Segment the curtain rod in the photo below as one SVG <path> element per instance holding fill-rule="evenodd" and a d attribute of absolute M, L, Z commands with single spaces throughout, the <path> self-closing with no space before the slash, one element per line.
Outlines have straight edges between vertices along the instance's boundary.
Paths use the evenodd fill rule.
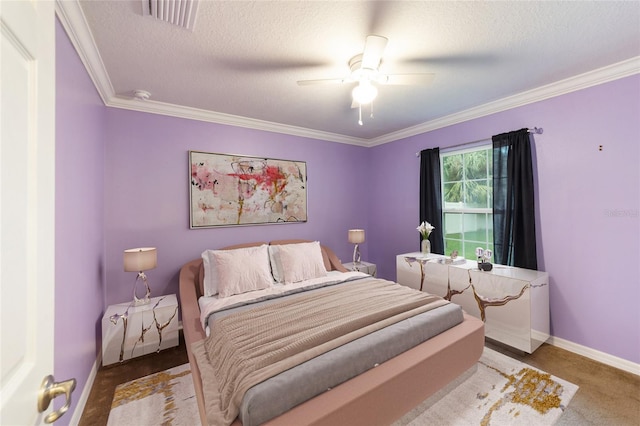
<path fill-rule="evenodd" d="M 462 143 L 442 148 L 448 150 L 454 148 L 466 145 L 469 145 L 489 140 L 491 140 L 491 137 L 487 138 L 486 138 L 473 141 L 469 142 Z M 543 128 L 533 127 L 535 128 L 531 128 L 527 129 L 529 133 L 538 134 L 543 134 Z M 420 152 L 416 152 L 416 157 L 420 157 Z"/>

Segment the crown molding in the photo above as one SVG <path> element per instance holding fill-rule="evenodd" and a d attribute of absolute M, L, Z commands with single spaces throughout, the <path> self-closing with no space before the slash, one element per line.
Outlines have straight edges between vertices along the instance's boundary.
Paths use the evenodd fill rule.
<path fill-rule="evenodd" d="M 115 92 L 109 78 L 84 14 L 77 0 L 70 1 L 62 0 L 56 0 L 56 14 L 86 69 L 104 104 L 115 95 Z"/>
<path fill-rule="evenodd" d="M 367 139 L 358 138 L 327 132 L 266 121 L 190 107 L 182 106 L 150 100 L 145 101 L 120 97 L 114 97 L 104 104 L 112 107 L 188 119 L 208 122 L 277 133 L 327 141 L 356 145 L 366 147 L 368 143 Z"/>
<path fill-rule="evenodd" d="M 368 147 L 376 146 L 514 108 L 640 73 L 640 56 L 550 84 L 429 121 L 395 132 L 370 139 L 360 138 L 233 115 L 148 100 L 144 101 L 117 96 L 111 83 L 80 4 L 78 0 L 56 0 L 56 13 L 96 88 L 105 106 L 228 125 L 297 136 L 301 137 Z"/>
<path fill-rule="evenodd" d="M 395 132 L 391 133 L 369 140 L 368 146 L 375 146 L 413 136 L 496 113 L 573 92 L 640 73 L 640 55 L 630 59 L 556 82 L 465 110 L 429 121 Z"/>

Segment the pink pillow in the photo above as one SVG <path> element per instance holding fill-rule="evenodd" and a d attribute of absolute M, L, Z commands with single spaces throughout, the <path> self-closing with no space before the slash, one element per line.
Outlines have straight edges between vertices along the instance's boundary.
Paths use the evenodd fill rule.
<path fill-rule="evenodd" d="M 278 255 L 282 265 L 283 280 L 285 284 L 293 283 L 315 278 L 323 277 L 328 274 L 324 265 L 320 243 L 317 241 L 308 243 L 286 244 L 278 246 Z"/>
<path fill-rule="evenodd" d="M 222 298 L 251 291 L 258 290 L 270 287 L 273 283 L 273 278 L 270 271 L 268 251 L 266 244 L 258 247 L 253 247 L 231 250 L 218 250 L 210 252 L 217 273 L 218 289 L 218 297 Z"/>

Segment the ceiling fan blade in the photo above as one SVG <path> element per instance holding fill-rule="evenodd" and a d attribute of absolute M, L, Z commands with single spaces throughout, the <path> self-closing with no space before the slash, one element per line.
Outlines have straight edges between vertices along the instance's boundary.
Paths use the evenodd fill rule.
<path fill-rule="evenodd" d="M 435 74 L 431 73 L 415 73 L 411 74 L 392 74 L 384 75 L 378 78 L 378 82 L 382 84 L 395 85 L 428 85 L 432 83 L 435 78 Z"/>
<path fill-rule="evenodd" d="M 423 66 L 466 66 L 480 66 L 494 63 L 497 59 L 496 55 L 481 53 L 465 53 L 467 54 L 455 55 L 448 55 L 436 56 L 420 57 L 406 58 L 400 62 L 403 64 Z"/>
<path fill-rule="evenodd" d="M 296 82 L 300 86 L 314 85 L 325 84 L 339 84 L 346 83 L 350 81 L 349 78 L 339 78 L 335 79 L 326 79 L 304 80 L 300 80 Z"/>
<path fill-rule="evenodd" d="M 362 68 L 368 69 L 377 70 L 380 64 L 384 50 L 388 41 L 388 39 L 384 37 L 375 35 L 369 35 L 366 39 L 365 45 L 362 58 Z"/>

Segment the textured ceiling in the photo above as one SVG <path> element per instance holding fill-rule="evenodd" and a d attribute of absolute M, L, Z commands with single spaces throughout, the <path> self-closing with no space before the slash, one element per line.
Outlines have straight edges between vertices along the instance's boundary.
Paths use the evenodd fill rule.
<path fill-rule="evenodd" d="M 213 117 L 236 119 L 250 127 L 282 125 L 334 134 L 366 143 L 406 129 L 634 58 L 640 56 L 640 2 L 597 2 L 470 2 L 256 1 L 201 1 L 193 32 L 142 14 L 142 1 L 79 1 L 82 19 L 71 17 L 66 31 L 79 34 L 74 28 L 86 24 L 93 39 L 82 41 L 85 50 L 93 43 L 99 54 L 90 69 L 102 67 L 108 93 L 101 93 L 106 102 L 130 102 L 133 90 L 142 89 L 151 93 L 149 104 L 178 111 L 183 107 L 199 114 L 213 113 Z M 373 33 L 389 38 L 381 69 L 390 73 L 435 72 L 436 78 L 430 86 L 380 86 L 372 120 L 363 108 L 363 126 L 358 126 L 358 109 L 350 109 L 352 84 L 297 86 L 296 80 L 338 78 L 348 75 L 348 60 L 363 50 L 365 37 Z"/>

